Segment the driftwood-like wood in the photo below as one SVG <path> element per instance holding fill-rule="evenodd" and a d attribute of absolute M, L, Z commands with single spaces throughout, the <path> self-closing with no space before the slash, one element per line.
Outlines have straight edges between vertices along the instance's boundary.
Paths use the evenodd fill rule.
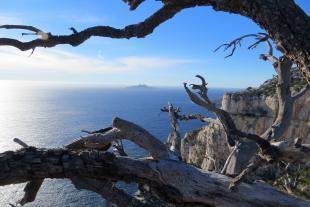
<path fill-rule="evenodd" d="M 246 138 L 257 143 L 261 151 L 261 156 L 269 162 L 272 161 L 284 159 L 287 159 L 286 154 L 293 150 L 291 147 L 295 150 L 299 150 L 303 158 L 309 159 L 309 155 L 307 150 L 301 150 L 295 146 L 291 144 L 284 144 L 285 142 L 280 142 L 276 144 L 272 143 L 260 136 L 253 134 L 245 133 L 241 131 L 236 128 L 231 117 L 229 113 L 222 109 L 217 108 L 214 103 L 210 101 L 207 95 L 206 82 L 201 76 L 196 76 L 203 80 L 201 85 L 192 85 L 192 89 L 198 89 L 200 97 L 199 97 L 193 92 L 188 88 L 186 83 L 184 83 L 184 87 L 191 101 L 196 104 L 216 114 L 223 126 L 228 138 L 228 143 L 238 141 L 242 138 Z M 296 157 L 293 156 L 291 159 L 297 161 L 300 159 L 300 156 Z M 284 131 L 282 128 L 280 132 Z M 276 131 L 277 128 L 274 127 Z M 282 146 L 284 147 L 277 147 Z M 287 127 L 287 125 L 284 126 Z M 229 140 L 232 139 L 232 141 Z"/>
<path fill-rule="evenodd" d="M 20 201 L 20 205 L 33 201 L 42 183 L 45 178 L 70 178 L 76 187 L 91 190 L 98 193 L 112 202 L 119 198 L 120 206 L 131 204 L 135 206 L 149 205 L 113 187 L 113 181 L 134 182 L 148 186 L 157 197 L 169 204 L 180 206 L 309 206 L 309 202 L 290 197 L 283 193 L 277 191 L 266 184 L 259 183 L 253 184 L 243 184 L 241 178 L 233 180 L 238 185 L 238 191 L 230 192 L 229 187 L 232 179 L 223 175 L 203 171 L 179 161 L 165 145 L 143 128 L 135 124 L 119 118 L 114 118 L 111 128 L 96 131 L 68 145 L 66 149 L 39 149 L 31 147 L 19 140 L 14 140 L 24 148 L 17 151 L 9 151 L 0 154 L 0 185 L 4 185 L 27 182 L 24 196 Z M 105 26 L 97 26 L 78 31 L 74 28 L 70 28 L 73 34 L 65 35 L 55 35 L 32 26 L 22 25 L 1 25 L 0 29 L 18 29 L 27 30 L 33 33 L 21 33 L 25 35 L 35 35 L 39 38 L 26 42 L 8 38 L 0 38 L 0 46 L 13 46 L 23 51 L 43 47 L 52 47 L 62 44 L 77 46 L 94 36 L 116 38 L 142 38 L 150 34 L 162 23 L 172 18 L 179 12 L 185 9 L 200 6 L 210 6 L 215 10 L 238 14 L 250 18 L 265 30 L 268 34 L 260 34 L 257 42 L 249 48 L 255 48 L 259 43 L 266 42 L 270 52 L 261 56 L 263 59 L 271 61 L 279 77 L 279 83 L 277 92 L 280 106 L 278 116 L 271 128 L 262 135 L 248 134 L 238 130 L 229 114 L 215 105 L 208 97 L 206 83 L 203 77 L 197 76 L 203 83 L 198 85 L 192 85 L 192 90 L 199 90 L 199 97 L 195 94 L 184 84 L 187 93 L 193 102 L 216 114 L 226 133 L 228 144 L 237 148 L 244 138 L 254 141 L 260 149 L 260 157 L 267 161 L 275 161 L 281 159 L 291 162 L 309 161 L 309 146 L 303 145 L 298 139 L 296 143 L 279 142 L 274 144 L 270 140 L 279 138 L 285 131 L 289 123 L 291 115 L 291 108 L 295 100 L 301 96 L 308 90 L 308 86 L 297 94 L 292 95 L 289 89 L 289 74 L 288 69 L 294 62 L 310 84 L 310 18 L 291 0 L 240 0 L 236 1 L 226 0 L 162 0 L 163 6 L 152 15 L 140 23 L 129 25 L 121 29 Z M 144 159 L 136 159 L 125 157 L 123 152 L 118 152 L 124 156 L 117 156 L 107 151 L 114 141 L 128 139 L 149 152 L 152 158 Z M 172 124 L 174 133 L 172 145 L 175 149 L 179 141 L 176 116 L 174 109 L 167 110 L 173 116 Z M 273 40 L 280 51 L 284 54 L 280 59 L 273 56 L 269 37 Z M 123 0 L 129 4 L 131 10 L 136 9 L 145 0 Z M 196 119 L 207 121 L 207 118 L 195 115 L 180 117 L 185 120 Z M 233 47 L 232 55 L 241 38 L 226 46 Z M 241 177 L 251 168 L 246 168 Z M 249 37 L 254 35 L 247 35 L 242 38 Z M 89 147 L 92 151 L 88 152 Z"/>
<path fill-rule="evenodd" d="M 117 117 L 113 119 L 112 124 L 113 128 L 109 128 L 110 130 L 105 131 L 102 133 L 92 133 L 86 136 L 82 137 L 76 141 L 66 146 L 67 148 L 72 149 L 86 149 L 84 148 L 100 149 L 105 146 L 109 145 L 112 142 L 116 140 L 127 139 L 131 141 L 139 146 L 149 152 L 151 156 L 155 159 L 169 159 L 170 157 L 169 152 L 165 145 L 155 137 L 147 131 L 141 127 L 131 122 L 130 122 Z"/>
<path fill-rule="evenodd" d="M 24 51 L 41 47 L 52 47 L 62 44 L 68 44 L 73 46 L 77 46 L 94 36 L 116 38 L 134 38 L 132 37 L 142 38 L 152 33 L 154 29 L 164 22 L 172 18 L 179 12 L 185 9 L 200 6 L 210 6 L 216 11 L 221 11 L 238 14 L 247 17 L 251 19 L 262 28 L 267 31 L 268 35 L 272 38 L 282 53 L 296 63 L 306 80 L 310 83 L 310 36 L 309 32 L 310 28 L 310 18 L 301 8 L 297 6 L 293 0 L 274 0 L 270 1 L 264 0 L 238 0 L 238 1 L 224 0 L 162 0 L 163 6 L 159 10 L 143 21 L 136 24 L 129 25 L 121 29 L 114 28 L 109 26 L 98 26 L 87 28 L 79 32 L 75 28 L 70 28 L 74 34 L 64 35 L 53 35 L 52 33 L 44 32 L 39 29 L 32 26 L 22 25 L 6 25 L 0 26 L 0 28 L 11 29 L 24 29 L 35 32 L 40 38 L 25 42 L 10 38 L 0 38 L 0 45 L 7 46 L 12 46 Z M 130 6 L 131 10 L 136 9 L 144 0 L 125 0 Z"/>
<path fill-rule="evenodd" d="M 100 152 L 96 151 L 79 153 L 71 151 L 67 149 L 39 149 L 33 148 L 26 148 L 16 151 L 9 151 L 0 154 L 0 186 L 11 184 L 22 183 L 36 179 L 53 178 L 66 178 L 73 179 L 73 183 L 77 180 L 83 179 L 112 180 L 121 180 L 127 182 L 134 182 L 146 184 L 157 190 L 158 196 L 167 202 L 181 205 L 185 204 L 195 206 L 202 204 L 206 206 L 292 206 L 310 206 L 309 201 L 303 201 L 289 196 L 276 190 L 268 185 L 263 183 L 249 184 L 242 183 L 239 187 L 237 192 L 230 192 L 228 188 L 231 178 L 215 173 L 207 172 L 181 162 L 173 160 L 161 160 L 139 159 L 117 156 L 109 152 Z"/>
<path fill-rule="evenodd" d="M 309 202 L 290 197 L 266 184 L 245 184 L 238 180 L 237 181 L 223 175 L 211 172 L 204 171 L 175 159 L 173 156 L 161 158 L 155 155 L 156 159 L 145 158 L 135 159 L 129 157 L 117 156 L 111 152 L 94 150 L 93 146 L 97 142 L 101 142 L 106 143 L 106 138 L 110 142 L 116 138 L 109 139 L 110 135 L 106 135 L 110 132 L 114 133 L 116 129 L 122 132 L 124 137 L 115 136 L 118 139 L 126 139 L 131 140 L 138 144 L 146 150 L 152 151 L 155 149 L 147 147 L 151 140 L 143 141 L 139 139 L 149 139 L 150 137 L 144 133 L 146 130 L 132 123 L 116 117 L 113 122 L 113 129 L 103 132 L 101 139 L 96 136 L 96 140 L 92 140 L 91 151 L 84 151 L 90 148 L 86 145 L 78 145 L 82 147 L 76 151 L 69 148 L 65 149 L 37 149 L 34 147 L 30 147 L 24 143 L 23 145 L 28 146 L 16 151 L 9 151 L 0 154 L 0 186 L 25 182 L 29 182 L 25 189 L 25 195 L 20 204 L 33 201 L 43 179 L 48 178 L 67 178 L 71 179 L 76 187 L 94 191 L 112 202 L 120 196 L 125 196 L 123 199 L 119 199 L 119 206 L 127 206 L 123 203 L 129 202 L 138 206 L 145 206 L 150 205 L 146 202 L 140 202 L 135 198 L 116 188 L 109 182 L 114 181 L 136 182 L 140 184 L 149 186 L 153 194 L 167 203 L 179 206 L 289 206 L 310 206 Z M 272 145 L 277 152 L 279 157 L 289 155 L 289 159 L 295 159 L 308 161 L 310 153 L 309 146 L 302 145 L 300 139 L 293 143 L 279 143 Z M 239 184 L 237 191 L 230 192 L 229 185 L 233 181 Z M 136 137 L 138 139 L 133 139 L 128 136 Z M 165 150 L 169 155 L 169 149 Z M 151 139 L 155 139 L 159 142 L 154 136 Z M 166 146 L 163 144 L 157 146 Z M 35 186 L 30 189 L 29 186 Z M 93 181 L 95 178 L 97 182 Z"/>
<path fill-rule="evenodd" d="M 169 150 L 173 152 L 178 158 L 181 158 L 181 136 L 179 131 L 178 116 L 179 116 L 178 113 L 180 110 L 180 108 L 174 108 L 174 106 L 170 103 L 168 103 L 168 107 L 161 108 L 161 111 L 164 112 L 168 112 L 171 125 L 172 131 L 169 135 L 166 143 Z"/>
<path fill-rule="evenodd" d="M 100 180 L 85 178 L 77 177 L 75 178 L 70 178 L 74 186 L 78 189 L 82 189 L 91 191 L 96 193 L 100 195 L 105 199 L 110 202 L 115 204 L 119 207 L 126 207 L 130 206 L 135 207 L 151 207 L 151 205 L 144 203 L 137 198 L 114 186 L 114 185 L 111 181 L 107 180 Z"/>
<path fill-rule="evenodd" d="M 242 145 L 248 145 L 252 150 L 254 155 L 258 154 L 261 158 L 253 160 L 264 160 L 268 162 L 273 162 L 283 160 L 290 162 L 301 162 L 305 159 L 309 159 L 309 151 L 297 149 L 300 151 L 295 156 L 293 155 L 296 145 L 291 149 L 292 145 L 284 142 L 278 143 L 279 145 L 270 142 L 270 140 L 275 140 L 280 138 L 285 132 L 289 126 L 292 115 L 294 101 L 305 93 L 305 91 L 309 90 L 309 85 L 296 94 L 292 96 L 290 86 L 291 88 L 291 68 L 293 63 L 285 55 L 278 58 L 273 55 L 273 49 L 269 40 L 269 35 L 259 33 L 261 34 L 255 34 L 245 35 L 217 48 L 216 51 L 223 46 L 225 50 L 231 49 L 231 53 L 225 57 L 229 57 L 233 55 L 237 46 L 241 46 L 241 42 L 244 38 L 255 37 L 257 41 L 248 48 L 252 49 L 263 42 L 266 42 L 268 49 L 268 53 L 259 55 L 264 60 L 269 60 L 273 66 L 278 75 L 277 93 L 279 108 L 276 119 L 272 125 L 261 136 L 253 134 L 245 133 L 237 129 L 229 113 L 222 109 L 217 108 L 215 104 L 210 101 L 207 94 L 208 90 L 206 86 L 207 84 L 205 80 L 202 76 L 199 75 L 195 76 L 201 80 L 201 85 L 191 84 L 193 90 L 198 90 L 199 97 L 188 88 L 186 83 L 184 83 L 184 87 L 191 101 L 196 104 L 214 113 L 222 124 L 227 137 L 227 141 L 230 146 L 234 146 L 236 142 L 238 143 L 226 160 L 222 173 L 232 175 L 241 174 L 232 182 L 231 187 L 234 187 L 244 179 L 248 173 L 256 169 L 259 162 L 249 163 L 253 156 L 248 156 L 248 159 L 242 159 L 242 162 L 237 160 L 237 153 L 242 152 L 242 149 L 249 151 Z M 244 142 L 242 138 L 245 138 L 255 142 L 260 149 L 259 153 L 254 153 L 257 151 L 257 147 L 248 142 Z M 248 166 L 240 173 L 240 166 Z M 230 171 L 227 170 L 231 161 L 233 162 L 230 167 Z"/>
<path fill-rule="evenodd" d="M 178 121 L 198 120 L 202 122 L 206 122 L 210 123 L 210 122 L 218 124 L 219 123 L 217 120 L 210 118 L 205 117 L 200 114 L 184 114 L 180 115 L 181 110 L 180 107 L 174 108 L 174 106 L 170 103 L 168 103 L 168 107 L 164 107 L 160 109 L 163 112 L 168 112 L 171 125 L 172 129 L 172 133 L 170 133 L 168 137 L 167 142 L 168 149 L 172 152 L 181 160 L 181 138 L 179 130 L 179 126 Z"/>

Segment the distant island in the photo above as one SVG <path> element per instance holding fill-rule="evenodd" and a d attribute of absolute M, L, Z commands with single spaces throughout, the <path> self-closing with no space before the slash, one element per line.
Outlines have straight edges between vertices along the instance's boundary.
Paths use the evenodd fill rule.
<path fill-rule="evenodd" d="M 148 89 L 153 88 L 145 84 L 139 84 L 137 85 L 129 86 L 126 88 L 135 89 Z"/>

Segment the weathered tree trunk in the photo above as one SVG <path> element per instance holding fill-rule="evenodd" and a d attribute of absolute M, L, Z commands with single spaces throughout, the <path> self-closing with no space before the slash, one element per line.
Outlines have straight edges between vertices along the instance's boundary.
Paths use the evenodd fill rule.
<path fill-rule="evenodd" d="M 75 182 L 81 179 L 100 179 L 121 180 L 127 182 L 135 182 L 149 185 L 162 198 L 166 201 L 181 206 L 185 205 L 190 206 L 265 206 L 298 206 L 303 207 L 310 206 L 309 201 L 304 201 L 296 199 L 276 190 L 268 185 L 260 183 L 254 184 L 246 184 L 242 183 L 239 187 L 237 192 L 229 192 L 228 187 L 231 179 L 223 175 L 207 172 L 181 162 L 170 160 L 160 160 L 136 159 L 125 157 L 119 157 L 107 152 L 99 152 L 95 151 L 78 153 L 63 149 L 45 149 L 25 148 L 14 152 L 10 151 L 0 154 L 0 185 L 16 184 L 33 180 L 48 178 L 67 178 L 71 179 Z"/>
<path fill-rule="evenodd" d="M 298 68 L 302 73 L 306 80 L 310 83 L 310 36 L 309 32 L 310 28 L 310 18 L 301 8 L 297 6 L 293 0 L 238 0 L 234 1 L 230 0 L 162 0 L 164 6 L 148 18 L 139 23 L 126 26 L 122 29 L 119 29 L 107 26 L 99 26 L 87 28 L 79 32 L 72 28 L 73 34 L 69 35 L 53 35 L 31 26 L 21 25 L 6 25 L 0 26 L 0 28 L 11 29 L 25 29 L 36 33 L 40 38 L 27 42 L 22 42 L 18 40 L 9 38 L 0 38 L 0 45 L 11 46 L 18 48 L 23 51 L 33 49 L 37 47 L 53 47 L 60 44 L 69 44 L 73 46 L 77 46 L 94 36 L 117 38 L 134 38 L 132 37 L 142 38 L 152 33 L 154 29 L 164 22 L 172 18 L 179 12 L 187 8 L 191 8 L 197 6 L 211 6 L 215 10 L 238 14 L 250 18 L 262 28 L 267 31 L 283 54 L 290 58 L 293 62 L 297 64 Z M 136 9 L 144 0 L 124 0 L 129 3 L 132 9 Z"/>
<path fill-rule="evenodd" d="M 225 50 L 231 49 L 231 53 L 227 57 L 232 56 L 237 46 L 240 45 L 240 41 L 245 38 L 252 37 L 256 37 L 256 42 L 248 47 L 252 49 L 261 43 L 265 41 L 268 48 L 268 53 L 259 55 L 261 59 L 270 61 L 277 74 L 277 83 L 276 87 L 277 91 L 278 106 L 277 118 L 269 128 L 260 136 L 244 133 L 237 129 L 234 124 L 229 125 L 224 121 L 222 121 L 221 114 L 224 118 L 224 120 L 229 120 L 233 123 L 233 121 L 229 114 L 224 110 L 216 109 L 218 108 L 207 107 L 204 105 L 209 105 L 207 97 L 199 87 L 194 87 L 200 89 L 200 95 L 205 101 L 200 100 L 191 95 L 187 88 L 187 92 L 193 102 L 215 113 L 221 122 L 227 135 L 232 134 L 236 141 L 238 141 L 238 145 L 232 151 L 227 160 L 222 171 L 224 174 L 235 175 L 240 174 L 242 169 L 246 166 L 252 166 L 251 160 L 255 160 L 253 156 L 256 156 L 259 148 L 263 151 L 269 148 L 265 140 L 277 140 L 285 133 L 290 124 L 293 110 L 293 105 L 295 101 L 309 90 L 309 85 L 306 86 L 296 94 L 292 95 L 291 88 L 291 71 L 293 63 L 289 58 L 284 55 L 278 58 L 273 55 L 273 48 L 269 40 L 270 36 L 269 35 L 260 33 L 261 34 L 251 34 L 245 35 L 234 40 L 217 48 L 216 51 L 223 46 Z M 252 141 L 246 141 L 242 138 L 250 139 Z M 205 85 L 204 80 L 201 86 Z M 283 52 L 282 48 L 278 48 Z M 265 159 L 270 161 L 269 158 Z"/>
<path fill-rule="evenodd" d="M 293 62 L 297 64 L 298 68 L 309 83 L 310 83 L 310 30 L 310 17 L 292 0 L 250 0 L 252 1 L 244 0 L 233 1 L 227 0 L 209 0 L 215 10 L 224 11 L 239 14 L 247 17 L 251 19 L 267 32 L 275 42 L 281 52 L 286 56 L 290 58 Z"/>
<path fill-rule="evenodd" d="M 110 196 L 115 197 L 113 193 L 102 192 L 91 179 L 106 181 L 106 179 L 140 183 L 149 186 L 156 195 L 167 202 L 181 206 L 199 206 L 310 206 L 309 202 L 290 197 L 276 190 L 265 184 L 256 184 L 250 185 L 241 183 L 237 192 L 230 192 L 228 189 L 231 179 L 223 175 L 203 171 L 174 159 L 171 152 L 166 146 L 145 130 L 135 124 L 116 118 L 113 123 L 113 128 L 84 137 L 80 140 L 67 146 L 70 149 L 53 149 L 47 150 L 30 147 L 23 145 L 24 149 L 14 152 L 10 151 L 0 154 L 0 185 L 5 185 L 30 181 L 27 186 L 34 188 L 32 193 L 28 189 L 22 202 L 27 202 L 33 200 L 44 178 L 70 178 L 77 187 L 81 187 L 95 191 L 104 196 Z M 24 29 L 34 32 L 39 38 L 26 42 L 8 38 L 0 38 L 0 45 L 12 46 L 24 51 L 38 47 L 53 47 L 60 44 L 66 44 L 77 46 L 94 36 L 117 38 L 142 38 L 153 32 L 155 28 L 184 9 L 199 6 L 212 6 L 213 9 L 242 15 L 251 19 L 268 32 L 268 37 L 272 38 L 281 52 L 298 66 L 306 80 L 310 83 L 310 32 L 310 18 L 291 0 L 162 0 L 164 5 L 150 17 L 137 24 L 129 25 L 121 29 L 105 26 L 99 26 L 87 28 L 79 32 L 71 27 L 73 34 L 67 35 L 54 35 L 31 26 L 21 25 L 4 25 L 0 27 L 6 29 Z M 185 83 L 185 88 L 192 101 L 205 108 L 212 111 L 217 115 L 225 130 L 228 143 L 232 146 L 242 138 L 246 138 L 255 142 L 267 160 L 281 159 L 298 161 L 309 158 L 309 147 L 284 142 L 272 144 L 268 139 L 277 138 L 283 133 L 289 122 L 292 104 L 302 93 L 298 94 L 294 97 L 289 96 L 285 97 L 287 90 L 287 82 L 283 82 L 280 89 L 280 112 L 273 126 L 261 137 L 256 135 L 243 133 L 237 129 L 229 114 L 225 111 L 217 108 L 208 98 L 206 84 L 203 78 L 199 76 L 203 82 L 202 86 L 194 85 L 192 89 L 199 89 L 201 98 L 189 90 Z M 107 149 L 113 141 L 125 138 L 128 139 L 150 152 L 153 159 L 135 159 L 116 156 L 108 152 L 74 152 L 75 148 L 88 148 Z M 136 9 L 144 0 L 124 0 L 130 4 L 131 9 Z M 178 147 L 179 141 L 179 135 L 175 133 L 173 145 Z M 125 202 L 137 202 L 127 194 L 124 198 Z M 175 119 L 174 131 L 177 132 Z M 285 59 L 287 63 L 292 64 L 289 60 Z M 281 63 L 279 63 L 275 67 L 280 67 Z"/>

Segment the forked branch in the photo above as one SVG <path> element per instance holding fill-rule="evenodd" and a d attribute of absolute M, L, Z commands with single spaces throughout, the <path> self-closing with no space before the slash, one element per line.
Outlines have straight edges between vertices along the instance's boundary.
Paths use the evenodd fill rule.
<path fill-rule="evenodd" d="M 183 9 L 195 6 L 200 3 L 195 1 L 192 0 L 188 1 L 181 1 L 163 5 L 160 9 L 140 23 L 129 25 L 121 29 L 116 28 L 108 26 L 100 26 L 90 27 L 83 30 L 79 32 L 74 29 L 73 34 L 67 35 L 54 35 L 51 33 L 46 33 L 32 26 L 22 25 L 6 25 L 0 26 L 0 28 L 7 29 L 24 29 L 32 31 L 41 37 L 27 42 L 22 42 L 16 39 L 6 38 L 0 38 L 0 46 L 12 46 L 17 48 L 20 50 L 25 51 L 30 49 L 34 49 L 38 47 L 43 47 L 48 48 L 63 44 L 68 44 L 72 46 L 77 46 L 81 44 L 87 40 L 92 37 L 107 37 L 119 39 L 122 38 L 127 39 L 135 37 L 138 38 L 142 38 L 152 33 L 154 29 L 164 22 L 172 18 L 172 17 Z M 139 0 L 126 0 L 130 5 L 132 9 L 136 8 L 143 1 Z"/>
<path fill-rule="evenodd" d="M 180 150 L 181 146 L 181 138 L 179 130 L 178 119 L 178 112 L 181 110 L 178 108 L 174 108 L 174 106 L 170 103 L 168 103 L 168 107 L 167 108 L 165 107 L 161 109 L 161 111 L 165 111 L 169 113 L 169 117 L 172 129 L 172 131 L 169 135 L 167 141 L 167 146 L 179 159 L 181 156 Z"/>
<path fill-rule="evenodd" d="M 112 128 L 107 128 L 100 131 L 96 131 L 96 133 L 92 133 L 86 136 L 82 137 L 78 140 L 66 146 L 69 149 L 75 149 L 73 150 L 89 148 L 96 149 L 101 149 L 106 146 L 112 143 L 113 141 L 118 140 L 126 139 L 131 141 L 139 146 L 149 152 L 151 156 L 155 159 L 169 159 L 169 152 L 164 144 L 151 134 L 147 131 L 141 127 L 131 122 L 115 117 L 112 122 Z"/>
<path fill-rule="evenodd" d="M 233 56 L 235 51 L 238 46 L 240 47 L 242 46 L 241 44 L 242 40 L 250 37 L 254 37 L 257 41 L 248 47 L 248 49 L 252 49 L 256 48 L 259 44 L 263 42 L 267 42 L 267 44 L 271 44 L 270 43 L 268 39 L 271 37 L 267 34 L 263 33 L 260 33 L 256 34 L 248 34 L 237 38 L 229 43 L 226 43 L 221 45 L 214 50 L 214 52 L 217 52 L 219 49 L 224 48 L 224 51 L 226 51 L 230 49 L 230 53 L 226 56 L 224 57 L 227 58 Z M 271 53 L 270 55 L 272 55 L 272 50 L 271 46 L 270 49 L 269 53 Z"/>

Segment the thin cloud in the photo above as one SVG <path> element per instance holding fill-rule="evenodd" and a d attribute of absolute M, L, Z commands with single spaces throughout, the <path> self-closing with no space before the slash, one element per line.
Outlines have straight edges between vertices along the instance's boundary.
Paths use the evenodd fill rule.
<path fill-rule="evenodd" d="M 29 57 L 30 52 L 22 52 L 12 48 L 0 48 L 0 78 L 1 76 L 1 72 L 5 72 L 9 71 L 20 72 L 20 74 L 30 72 L 55 72 L 84 73 L 88 74 L 95 73 L 107 73 L 111 74 L 116 73 L 126 73 L 144 70 L 156 70 L 180 67 L 181 65 L 194 63 L 196 60 L 186 59 L 182 59 L 162 57 L 144 57 L 134 56 L 115 58 L 106 58 L 101 55 L 100 57 L 90 57 L 74 53 L 67 52 L 62 50 L 50 49 L 49 50 L 43 49 L 37 49 L 31 57 Z"/>
<path fill-rule="evenodd" d="M 22 18 L 19 15 L 15 14 L 4 14 L 6 13 L 2 14 L 4 13 L 0 14 L 0 25 L 9 24 L 22 24 L 24 22 Z"/>

